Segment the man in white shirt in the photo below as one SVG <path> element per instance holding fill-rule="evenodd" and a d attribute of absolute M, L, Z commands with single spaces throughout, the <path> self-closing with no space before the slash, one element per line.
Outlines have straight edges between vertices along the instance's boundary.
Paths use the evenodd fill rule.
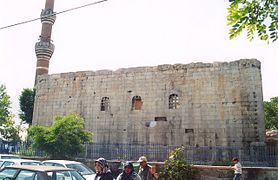
<path fill-rule="evenodd" d="M 233 158 L 232 161 L 234 165 L 235 166 L 232 166 L 233 171 L 234 169 L 234 175 L 233 180 L 240 180 L 240 179 L 242 172 L 242 166 L 239 161 L 238 158 Z"/>

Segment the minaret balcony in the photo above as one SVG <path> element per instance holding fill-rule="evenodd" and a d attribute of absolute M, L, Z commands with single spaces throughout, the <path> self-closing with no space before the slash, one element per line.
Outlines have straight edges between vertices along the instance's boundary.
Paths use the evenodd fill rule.
<path fill-rule="evenodd" d="M 40 41 L 36 43 L 35 46 L 35 50 L 37 58 L 42 57 L 51 58 L 51 57 L 53 53 L 55 48 L 54 44 L 53 44 L 50 42 Z"/>
<path fill-rule="evenodd" d="M 53 25 L 56 19 L 56 15 L 51 9 L 45 10 L 43 9 L 41 13 L 41 23 L 45 24 L 44 23 Z"/>

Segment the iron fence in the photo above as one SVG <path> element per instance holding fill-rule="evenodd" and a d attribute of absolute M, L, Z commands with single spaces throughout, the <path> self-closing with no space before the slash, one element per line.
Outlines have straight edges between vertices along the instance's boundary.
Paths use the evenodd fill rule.
<path fill-rule="evenodd" d="M 194 146 L 184 146 L 185 150 L 183 156 L 188 163 L 195 164 L 220 165 L 230 165 L 232 157 L 238 157 L 244 166 L 250 166 L 270 166 L 268 167 L 278 166 L 278 151 L 277 146 L 272 146 L 253 146 L 242 148 L 244 147 L 225 147 L 215 146 L 217 147 L 201 146 L 198 147 Z M 149 161 L 164 162 L 169 156 L 169 152 L 181 146 L 161 145 L 154 144 L 152 145 L 145 145 L 123 144 L 107 144 L 93 143 L 85 144 L 85 152 L 78 155 L 78 158 L 85 159 L 96 159 L 100 157 L 103 157 L 109 160 L 132 161 L 137 161 L 139 157 L 143 155 L 147 157 Z M 21 146 L 18 153 L 27 155 L 28 156 L 44 156 L 45 153 L 32 150 L 26 146 Z"/>
<path fill-rule="evenodd" d="M 253 166 L 277 166 L 278 162 L 278 158 L 277 153 L 278 149 L 274 146 L 252 146 L 247 148 L 239 147 L 210 147 L 206 146 L 202 147 L 188 146 L 184 146 L 185 150 L 183 155 L 187 162 L 194 164 L 205 164 L 224 165 L 228 165 L 233 157 L 238 157 L 244 165 Z M 168 157 L 170 152 L 176 148 L 181 146 L 161 145 L 145 145 L 123 144 L 110 144 L 88 143 L 86 147 L 85 153 L 79 154 L 79 158 L 95 159 L 99 157 L 103 157 L 107 159 L 114 160 L 124 160 L 136 161 L 141 155 L 147 156 L 148 160 L 153 161 L 165 161 Z"/>

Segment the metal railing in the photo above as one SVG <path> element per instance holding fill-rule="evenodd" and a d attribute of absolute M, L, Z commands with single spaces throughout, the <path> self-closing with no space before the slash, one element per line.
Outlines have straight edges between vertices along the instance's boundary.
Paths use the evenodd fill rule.
<path fill-rule="evenodd" d="M 221 165 L 230 165 L 232 157 L 238 157 L 244 166 L 278 166 L 278 151 L 277 146 L 251 146 L 247 148 L 239 147 L 225 147 L 215 146 L 217 147 L 202 146 L 198 147 L 194 146 L 184 146 L 185 150 L 183 155 L 187 162 L 193 164 Z M 143 155 L 147 157 L 149 161 L 164 162 L 169 156 L 169 152 L 181 146 L 161 145 L 154 144 L 152 145 L 145 145 L 123 144 L 107 144 L 93 143 L 85 144 L 85 152 L 78 155 L 78 158 L 85 159 L 96 159 L 100 157 L 103 157 L 109 160 L 130 161 L 137 161 L 139 157 Z M 19 150 L 21 154 L 25 154 L 29 156 L 43 156 L 45 153 L 31 150 L 30 148 L 22 146 L 23 147 Z"/>
<path fill-rule="evenodd" d="M 255 166 L 277 166 L 278 162 L 278 151 L 277 147 L 273 146 L 252 146 L 248 148 L 236 147 L 210 147 L 206 146 L 202 147 L 189 146 L 185 146 L 184 157 L 189 163 L 196 164 L 203 164 L 228 165 L 233 157 L 238 157 L 244 165 Z M 86 145 L 86 149 L 85 153 L 79 155 L 80 158 L 95 159 L 99 157 L 103 157 L 107 159 L 114 160 L 127 160 L 136 161 L 139 157 L 143 155 L 147 157 L 149 161 L 165 161 L 168 157 L 170 152 L 176 148 L 181 146 L 161 145 L 144 145 L 122 144 L 108 144 L 90 143 Z"/>

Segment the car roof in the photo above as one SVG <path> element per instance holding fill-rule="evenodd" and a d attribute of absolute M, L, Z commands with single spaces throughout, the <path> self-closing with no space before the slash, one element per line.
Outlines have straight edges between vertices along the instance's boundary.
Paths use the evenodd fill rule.
<path fill-rule="evenodd" d="M 46 160 L 44 162 L 43 160 L 43 164 L 45 162 L 57 163 L 64 164 L 83 164 L 81 162 L 68 160 Z"/>
<path fill-rule="evenodd" d="M 1 161 L 6 162 L 4 161 L 13 162 L 41 162 L 41 161 L 29 159 L 4 159 Z"/>
<path fill-rule="evenodd" d="M 21 169 L 28 170 L 43 171 L 52 171 L 67 170 L 72 170 L 74 169 L 64 167 L 54 166 L 42 166 L 26 165 L 16 165 L 12 166 L 7 166 L 3 169 L 8 168 L 12 168 Z"/>
<path fill-rule="evenodd" d="M 15 157 L 20 158 L 20 156 L 13 154 L 0 154 L 0 160 L 2 156 L 11 157 Z"/>

